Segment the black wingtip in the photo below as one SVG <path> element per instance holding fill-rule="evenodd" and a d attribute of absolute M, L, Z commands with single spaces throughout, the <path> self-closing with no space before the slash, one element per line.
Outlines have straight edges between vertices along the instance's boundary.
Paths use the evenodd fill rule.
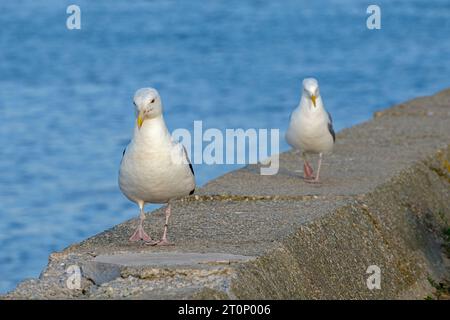
<path fill-rule="evenodd" d="M 126 150 L 128 148 L 125 147 L 122 154 L 121 162 L 121 164 L 124 158 L 124 154 L 125 156 Z"/>
<path fill-rule="evenodd" d="M 335 132 L 331 123 L 328 123 L 328 129 L 333 138 L 333 142 L 335 142 L 336 139 Z"/>
<path fill-rule="evenodd" d="M 184 155 L 185 155 L 189 165 L 189 169 L 190 167 L 191 172 L 195 178 L 195 175 L 192 164 L 187 154 L 187 152 L 185 147 L 183 144 Z"/>
<path fill-rule="evenodd" d="M 335 133 L 333 126 L 333 120 L 331 114 L 327 111 L 329 119 L 328 125 L 328 129 L 333 138 L 333 142 L 335 142 L 336 138 Z"/>

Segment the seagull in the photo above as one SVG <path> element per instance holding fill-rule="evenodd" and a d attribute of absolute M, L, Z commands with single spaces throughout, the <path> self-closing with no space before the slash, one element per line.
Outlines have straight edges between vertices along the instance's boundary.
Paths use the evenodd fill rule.
<path fill-rule="evenodd" d="M 294 149 L 301 150 L 302 158 L 304 162 L 304 177 L 306 182 L 318 183 L 323 153 L 328 153 L 332 151 L 335 141 L 335 134 L 332 123 L 332 119 L 330 113 L 325 110 L 322 99 L 320 95 L 318 81 L 313 78 L 307 78 L 303 80 L 303 90 L 301 99 L 299 105 L 291 114 L 289 127 L 286 133 L 286 140 Z M 307 160 L 307 154 L 319 154 L 316 177 L 314 177 L 312 168 Z"/>
<path fill-rule="evenodd" d="M 150 88 L 143 88 L 136 91 L 133 99 L 136 113 L 136 121 L 133 138 L 129 144 L 124 150 L 119 172 L 119 186 L 124 195 L 131 201 L 136 203 L 140 210 L 140 219 L 136 230 L 130 238 L 130 241 L 142 241 L 151 245 L 174 245 L 167 238 L 169 218 L 171 214 L 170 200 L 176 198 L 192 194 L 195 189 L 195 181 L 194 172 L 185 149 L 181 143 L 173 141 L 164 121 L 163 116 L 162 102 L 157 90 Z M 160 241 L 155 241 L 144 231 L 143 224 L 145 219 L 144 208 L 145 203 L 167 203 L 165 211 L 165 222 L 163 235 Z"/>

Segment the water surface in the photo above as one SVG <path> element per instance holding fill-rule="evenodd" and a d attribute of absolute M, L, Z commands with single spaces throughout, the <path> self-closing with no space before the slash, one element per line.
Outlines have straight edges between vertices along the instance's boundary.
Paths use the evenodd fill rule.
<path fill-rule="evenodd" d="M 0 293 L 9 290 L 26 277 L 36 277 L 47 262 L 48 254 L 135 216 L 138 210 L 120 192 L 117 186 L 117 173 L 123 149 L 130 137 L 134 121 L 132 97 L 137 87 L 152 86 L 159 90 L 165 107 L 165 118 L 169 128 L 192 128 L 193 120 L 202 120 L 205 128 L 280 128 L 282 138 L 287 127 L 289 114 L 299 101 L 301 79 L 313 75 L 320 81 L 322 95 L 327 108 L 333 115 L 337 130 L 369 119 L 374 111 L 419 95 L 431 94 L 450 85 L 450 3 L 446 0 L 377 1 L 382 11 L 382 30 L 371 31 L 366 28 L 366 2 L 356 0 L 336 1 L 200 1 L 105 1 L 17 0 L 0 2 Z M 196 165 L 197 182 L 201 184 L 236 167 Z M 69 31 L 66 27 L 66 7 L 74 2 L 82 9 L 82 29 Z M 287 144 L 282 140 L 281 149 L 288 150 Z"/>

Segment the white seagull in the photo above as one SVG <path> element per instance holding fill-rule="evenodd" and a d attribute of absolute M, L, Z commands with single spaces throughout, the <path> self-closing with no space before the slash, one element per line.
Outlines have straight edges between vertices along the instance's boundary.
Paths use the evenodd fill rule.
<path fill-rule="evenodd" d="M 195 181 L 193 169 L 182 143 L 173 141 L 164 121 L 162 113 L 162 103 L 157 90 L 150 88 L 143 88 L 136 91 L 134 98 L 137 119 L 132 140 L 124 151 L 119 173 L 119 185 L 121 190 L 128 199 L 138 204 L 140 211 L 140 218 L 139 225 L 129 241 L 138 241 L 142 240 L 151 245 L 173 245 L 167 238 L 168 223 L 171 212 L 169 201 L 174 198 L 185 196 L 193 193 L 195 189 Z M 168 203 L 165 212 L 166 220 L 162 237 L 160 241 L 155 241 L 144 231 L 143 222 L 145 218 L 144 209 L 145 203 Z"/>
<path fill-rule="evenodd" d="M 286 140 L 293 148 L 301 150 L 302 157 L 304 162 L 304 177 L 306 182 L 319 182 L 319 176 L 323 153 L 328 153 L 332 151 L 335 140 L 335 133 L 333 128 L 331 115 L 325 110 L 322 99 L 320 95 L 318 81 L 313 78 L 307 78 L 303 80 L 303 90 L 301 99 L 299 105 L 291 114 L 289 127 L 286 133 Z M 319 154 L 316 177 L 313 176 L 313 170 L 307 160 L 307 154 Z"/>

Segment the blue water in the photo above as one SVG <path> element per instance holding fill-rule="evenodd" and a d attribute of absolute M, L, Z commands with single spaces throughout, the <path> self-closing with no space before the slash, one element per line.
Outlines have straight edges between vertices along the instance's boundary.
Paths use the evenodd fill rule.
<path fill-rule="evenodd" d="M 122 196 L 117 186 L 117 172 L 123 149 L 130 137 L 134 120 L 132 97 L 137 87 L 152 86 L 159 90 L 165 107 L 165 117 L 169 128 L 192 128 L 193 120 L 203 120 L 204 128 L 280 128 L 282 137 L 287 126 L 289 114 L 299 100 L 301 80 L 308 75 L 318 77 L 326 106 L 333 115 L 338 130 L 370 118 L 373 111 L 419 95 L 431 94 L 450 85 L 450 2 L 443 0 L 376 1 L 382 11 L 382 30 L 367 30 L 366 25 L 366 2 L 354 0 L 338 1 L 244 1 L 240 0 L 214 1 L 108 1 L 17 0 L 0 2 L 0 292 L 11 290 L 21 279 L 37 276 L 46 263 L 48 254 L 137 215 L 137 208 Z M 236 167 L 195 165 L 199 185 Z M 82 29 L 69 31 L 66 27 L 66 7 L 73 2 L 81 7 Z M 287 151 L 287 144 L 282 140 L 281 149 Z"/>

